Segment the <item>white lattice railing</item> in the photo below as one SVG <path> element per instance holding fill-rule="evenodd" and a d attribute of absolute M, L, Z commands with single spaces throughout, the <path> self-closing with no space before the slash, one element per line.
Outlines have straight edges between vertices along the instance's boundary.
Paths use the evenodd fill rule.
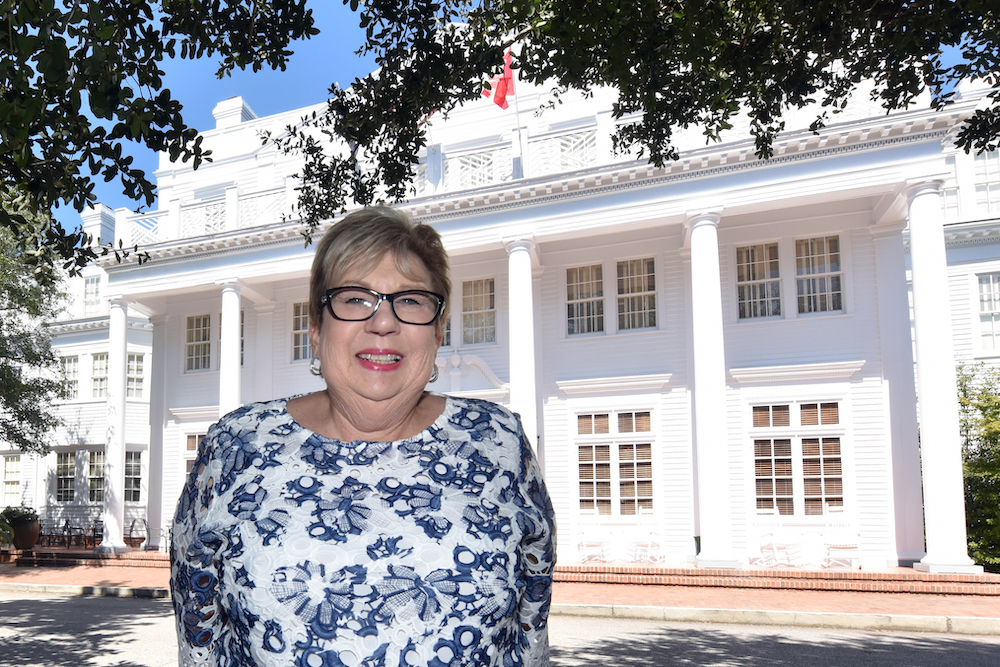
<path fill-rule="evenodd" d="M 510 146 L 502 146 L 490 150 L 473 153 L 468 153 L 446 158 L 443 165 L 443 179 L 446 190 L 458 190 L 472 188 L 509 180 L 513 177 L 512 160 L 512 152 Z"/>
<path fill-rule="evenodd" d="M 282 189 L 269 192 L 259 193 L 239 198 L 239 228 L 245 228 L 259 226 L 279 222 L 285 207 L 285 191 Z"/>
<path fill-rule="evenodd" d="M 224 200 L 209 203 L 185 206 L 181 208 L 180 238 L 199 236 L 224 231 L 226 227 L 226 208 Z"/>
<path fill-rule="evenodd" d="M 589 130 L 580 132 L 536 139 L 529 139 L 528 153 L 532 175 L 538 175 L 571 171 L 591 167 L 597 164 L 596 130 Z"/>
<path fill-rule="evenodd" d="M 165 211 L 154 211 L 129 217 L 128 222 L 128 233 L 129 245 L 147 245 L 164 240 L 163 230 L 161 226 L 167 215 Z"/>

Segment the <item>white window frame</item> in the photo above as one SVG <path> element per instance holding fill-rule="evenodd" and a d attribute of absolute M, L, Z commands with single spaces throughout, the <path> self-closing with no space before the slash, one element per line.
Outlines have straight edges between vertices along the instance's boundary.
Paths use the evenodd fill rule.
<path fill-rule="evenodd" d="M 812 235 L 795 239 L 796 283 L 796 310 L 799 315 L 824 314 L 836 314 L 845 312 L 844 282 L 843 278 L 844 268 L 841 234 L 823 234 L 821 235 Z M 810 261 L 800 261 L 821 256 L 812 251 L 812 246 L 819 242 L 823 243 L 823 262 L 820 266 L 828 267 L 824 270 L 815 270 Z M 832 253 L 829 248 L 831 239 L 837 239 L 836 262 L 837 270 L 833 270 Z M 809 307 L 803 311 L 803 299 L 814 299 L 818 302 L 815 308 Z M 809 244 L 810 249 L 809 254 L 799 256 L 800 244 Z M 802 285 L 812 283 L 818 287 L 803 294 Z M 827 307 L 821 307 L 824 300 L 832 302 L 839 299 L 839 307 L 834 307 L 835 303 L 829 303 Z M 837 290 L 833 286 L 834 282 L 838 285 Z M 821 288 L 828 283 L 829 287 Z"/>
<path fill-rule="evenodd" d="M 88 450 L 87 461 L 87 475 L 88 499 L 90 503 L 103 503 L 105 492 L 107 485 L 106 475 L 107 469 L 107 459 L 105 449 Z"/>
<path fill-rule="evenodd" d="M 1000 270 L 975 274 L 978 306 L 975 313 L 977 349 L 985 356 L 1000 355 Z M 989 288 L 984 293 L 984 279 Z"/>
<path fill-rule="evenodd" d="M 735 246 L 735 272 L 737 316 L 740 321 L 781 318 L 783 311 L 781 263 L 780 243 L 774 241 Z M 774 254 L 773 260 L 770 256 L 772 249 Z"/>
<path fill-rule="evenodd" d="M 101 276 L 93 276 L 85 277 L 84 282 L 84 316 L 89 317 L 103 314 L 101 294 Z"/>
<path fill-rule="evenodd" d="M 56 503 L 74 503 L 76 496 L 75 492 L 76 480 L 76 453 L 73 451 L 56 452 L 55 480 L 56 484 Z M 67 479 L 69 483 L 64 483 Z"/>
<path fill-rule="evenodd" d="M 141 503 L 142 467 L 142 450 L 129 450 L 125 452 L 124 475 L 124 501 L 127 503 Z"/>
<path fill-rule="evenodd" d="M 748 449 L 750 456 L 750 505 L 752 514 L 765 515 L 774 514 L 791 519 L 817 517 L 821 518 L 829 512 L 829 506 L 848 508 L 850 504 L 851 495 L 847 461 L 847 403 L 842 397 L 824 398 L 818 399 L 772 400 L 751 402 L 748 407 Z M 759 456 L 757 443 L 764 440 L 770 441 L 771 445 L 776 441 L 788 440 L 790 445 L 789 457 L 771 456 L 772 461 L 776 458 L 790 458 L 790 474 L 771 475 L 792 481 L 791 495 L 777 493 L 777 488 L 773 487 L 772 497 L 790 497 L 792 502 L 792 514 L 782 514 L 776 506 L 771 510 L 760 506 L 758 485 L 759 476 L 758 463 L 767 457 Z M 839 455 L 820 456 L 824 461 L 838 459 L 840 478 L 832 474 L 819 476 L 823 480 L 824 492 L 820 498 L 820 513 L 813 511 L 807 512 L 808 506 L 815 508 L 816 502 L 808 504 L 807 500 L 815 500 L 815 496 L 806 497 L 806 463 L 816 457 L 806 455 L 804 448 L 807 441 L 819 439 L 822 447 L 824 439 L 837 439 L 839 443 Z M 755 426 L 754 409 L 788 405 L 788 425 Z M 837 423 L 803 424 L 803 406 L 816 405 L 818 412 L 822 413 L 824 404 L 836 404 L 838 413 Z M 840 495 L 826 492 L 826 483 L 839 479 Z"/>
<path fill-rule="evenodd" d="M 566 335 L 570 337 L 585 336 L 591 334 L 604 334 L 606 327 L 606 301 L 603 276 L 603 263 L 596 263 L 566 267 Z"/>
<path fill-rule="evenodd" d="M 498 341 L 497 292 L 497 279 L 491 275 L 477 278 L 464 279 L 461 283 L 461 294 L 460 298 L 461 308 L 460 314 L 461 320 L 461 347 L 475 347 L 496 345 Z M 483 308 L 475 307 L 486 304 L 476 303 L 476 299 L 488 299 L 492 299 L 492 306 Z M 483 283 L 483 291 L 479 294 L 475 294 L 475 287 L 477 283 Z M 492 281 L 492 292 L 487 292 L 485 282 Z M 475 332 L 482 331 L 482 340 L 476 340 Z M 472 293 L 467 294 L 466 290 L 467 285 L 471 286 Z M 482 317 L 482 322 L 478 323 L 472 320 Z M 468 337 L 469 332 L 474 335 Z M 466 300 L 472 300 L 471 304 Z M 473 306 L 467 309 L 467 305 Z M 492 331 L 492 337 L 488 334 Z"/>
<path fill-rule="evenodd" d="M 974 160 L 974 198 L 977 215 L 992 215 L 1000 212 L 1000 149 L 976 154 Z"/>
<path fill-rule="evenodd" d="M 312 357 L 311 342 L 309 336 L 309 302 L 296 302 L 292 304 L 291 321 L 291 345 L 292 353 L 291 362 L 310 362 Z"/>
<path fill-rule="evenodd" d="M 144 388 L 144 353 L 128 353 L 126 367 L 126 397 L 139 399 L 143 398 Z"/>
<path fill-rule="evenodd" d="M 109 357 L 108 353 L 95 353 L 90 356 L 92 356 L 91 395 L 92 399 L 108 398 L 108 371 Z"/>
<path fill-rule="evenodd" d="M 183 361 L 184 373 L 193 373 L 204 372 L 212 370 L 212 353 L 211 316 L 209 312 L 204 314 L 187 316 L 185 320 L 184 337 L 185 343 Z"/>
<path fill-rule="evenodd" d="M 620 333 L 627 332 L 657 330 L 659 325 L 657 302 L 657 276 L 656 267 L 657 261 L 655 256 L 617 260 L 615 264 L 616 295 L 615 308 L 617 326 L 615 330 Z M 647 261 L 652 263 L 652 274 L 644 272 L 640 274 L 628 275 L 622 275 L 623 266 L 627 268 L 637 262 L 644 265 Z M 644 301 L 646 306 L 651 303 L 651 307 L 645 307 L 637 311 L 632 311 L 626 308 L 623 312 L 623 304 L 637 299 Z M 645 280 L 651 275 L 652 286 L 646 285 L 642 288 L 632 291 L 628 287 L 628 281 Z M 635 326 L 623 326 L 623 322 L 635 317 L 639 317 L 648 322 L 651 318 L 651 323 Z M 623 292 L 623 283 L 628 291 Z"/>
<path fill-rule="evenodd" d="M 66 396 L 65 400 L 75 400 L 79 398 L 79 355 L 68 355 L 60 358 L 60 372 Z"/>
<path fill-rule="evenodd" d="M 645 407 L 624 407 L 613 409 L 580 410 L 573 412 L 571 429 L 574 452 L 577 460 L 576 489 L 577 511 L 580 515 L 638 519 L 643 514 L 652 514 L 656 508 L 656 495 L 657 480 L 656 465 L 657 435 L 655 427 L 654 411 Z M 606 414 L 609 432 L 579 434 L 579 424 L 583 418 Z M 649 430 L 627 432 L 620 429 L 622 416 L 645 414 L 648 421 Z M 626 461 L 622 456 L 622 448 L 639 446 L 648 447 L 649 456 Z M 636 482 L 636 493 L 630 496 L 622 493 L 623 484 L 629 481 Z M 622 474 L 630 463 L 636 463 L 635 477 L 627 478 Z M 606 461 L 598 458 L 596 454 L 599 447 L 607 447 L 608 455 Z M 604 496 L 597 492 L 596 487 L 599 483 L 608 483 L 608 494 Z M 598 473 L 597 466 L 607 463 L 608 475 L 604 477 Z M 624 506 L 634 498 L 634 512 L 623 512 Z M 641 482 L 648 482 L 648 493 L 637 494 Z M 589 480 L 596 486 L 592 494 L 584 493 Z M 584 471 L 587 465 L 594 465 L 594 475 L 588 477 Z M 606 499 L 609 512 L 601 512 L 600 501 Z M 589 461 L 584 452 L 589 449 L 596 453 Z M 645 474 L 639 475 L 639 465 L 643 466 Z"/>
<path fill-rule="evenodd" d="M 4 507 L 11 506 L 18 506 L 22 504 L 21 479 L 20 471 L 21 457 L 19 454 L 3 455 L 3 491 L 2 502 Z"/>

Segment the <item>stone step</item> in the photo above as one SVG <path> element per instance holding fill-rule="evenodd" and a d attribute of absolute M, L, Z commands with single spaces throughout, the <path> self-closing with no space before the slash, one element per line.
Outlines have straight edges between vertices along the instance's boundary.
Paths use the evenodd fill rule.
<path fill-rule="evenodd" d="M 554 581 L 564 582 L 680 586 L 876 592 L 1000 596 L 1000 574 L 934 574 L 918 572 L 909 568 L 892 568 L 876 571 L 832 568 L 821 570 L 791 568 L 707 569 L 675 567 L 596 565 L 584 564 L 555 566 Z"/>

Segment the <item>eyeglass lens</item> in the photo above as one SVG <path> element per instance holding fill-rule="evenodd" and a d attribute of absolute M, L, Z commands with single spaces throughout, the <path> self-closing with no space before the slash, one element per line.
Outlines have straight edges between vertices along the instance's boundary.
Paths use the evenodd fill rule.
<path fill-rule="evenodd" d="M 423 325 L 431 323 L 438 313 L 440 301 L 433 293 L 419 291 L 408 291 L 384 296 L 390 303 L 396 317 L 402 322 L 412 324 Z M 367 319 L 373 315 L 380 301 L 378 293 L 362 289 L 339 289 L 330 294 L 328 303 L 333 314 L 338 319 L 350 321 L 358 321 Z"/>

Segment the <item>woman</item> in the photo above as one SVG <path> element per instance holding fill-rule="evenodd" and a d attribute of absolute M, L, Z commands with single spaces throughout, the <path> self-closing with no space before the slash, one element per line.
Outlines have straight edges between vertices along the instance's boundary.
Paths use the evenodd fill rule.
<path fill-rule="evenodd" d="M 325 391 L 242 407 L 209 429 L 179 503 L 173 529 L 171 586 L 178 625 L 181 665 L 403 666 L 408 665 L 545 665 L 548 660 L 546 625 L 554 560 L 554 516 L 540 473 L 517 417 L 491 402 L 429 394 L 424 387 L 436 372 L 435 357 L 442 340 L 450 285 L 446 254 L 437 232 L 392 209 L 374 208 L 352 213 L 326 233 L 317 248 L 310 283 L 310 339 L 315 357 L 311 369 L 326 380 Z"/>

